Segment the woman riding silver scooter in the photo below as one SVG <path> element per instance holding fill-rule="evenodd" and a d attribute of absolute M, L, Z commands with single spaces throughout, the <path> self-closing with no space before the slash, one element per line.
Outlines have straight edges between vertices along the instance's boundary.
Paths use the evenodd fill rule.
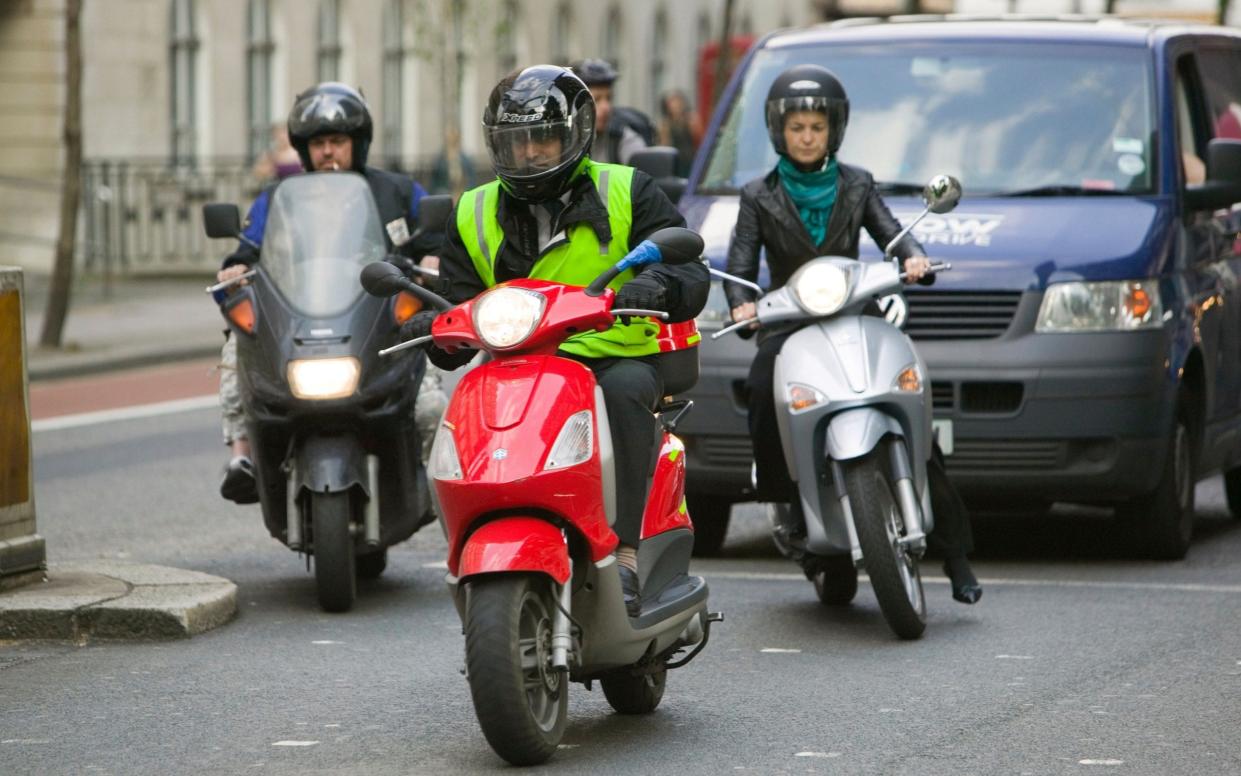
<path fill-rule="evenodd" d="M 902 259 L 906 282 L 933 283 L 930 266 L 919 244 L 902 229 L 881 199 L 872 176 L 863 169 L 838 163 L 836 157 L 848 119 L 848 101 L 843 87 L 831 72 L 819 66 L 803 65 L 788 69 L 775 80 L 768 93 L 766 118 L 770 140 L 780 157 L 775 170 L 743 187 L 737 224 L 728 257 L 728 273 L 753 282 L 757 277 L 760 250 L 765 249 L 773 291 L 784 286 L 797 269 L 817 256 L 857 257 L 860 231 L 865 227 L 875 242 Z M 759 353 L 752 364 L 747 385 L 759 500 L 791 503 L 791 509 L 776 510 L 782 516 L 773 527 L 778 543 L 799 559 L 826 602 L 846 602 L 853 597 L 849 585 L 851 566 L 839 569 L 848 559 L 822 557 L 798 549 L 805 535 L 805 522 L 780 437 L 773 383 L 776 358 L 789 337 L 808 321 L 765 327 L 759 334 Z M 938 449 L 927 470 L 937 527 L 929 536 L 932 550 L 945 558 L 945 571 L 951 579 L 953 598 L 964 603 L 976 603 L 982 592 L 965 556 L 973 549 L 967 512 L 943 470 Z M 757 290 L 737 283 L 724 284 L 734 322 L 755 319 Z M 881 315 L 877 305 L 869 305 L 866 312 Z M 837 590 L 829 589 L 833 578 L 837 579 Z"/>

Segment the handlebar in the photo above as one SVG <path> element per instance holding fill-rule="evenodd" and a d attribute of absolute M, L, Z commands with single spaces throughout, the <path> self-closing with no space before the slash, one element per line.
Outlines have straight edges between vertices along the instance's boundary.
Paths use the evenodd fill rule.
<path fill-rule="evenodd" d="M 208 294 L 213 294 L 236 284 L 257 274 L 257 269 L 251 269 L 235 277 L 204 288 L 204 292 Z"/>
<path fill-rule="evenodd" d="M 651 317 L 666 321 L 671 316 L 666 312 L 655 310 L 633 309 L 613 309 L 610 313 L 614 316 L 622 316 Z"/>

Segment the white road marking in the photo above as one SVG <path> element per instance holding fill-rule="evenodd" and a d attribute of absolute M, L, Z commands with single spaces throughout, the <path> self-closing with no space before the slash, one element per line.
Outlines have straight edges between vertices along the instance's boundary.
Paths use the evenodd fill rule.
<path fill-rule="evenodd" d="M 283 740 L 272 743 L 273 746 L 298 747 L 304 747 L 317 745 L 321 742 L 317 741 L 292 740 Z"/>
<path fill-rule="evenodd" d="M 43 745 L 52 743 L 51 741 L 46 739 L 6 739 L 0 740 L 0 744 L 13 744 L 36 745 Z"/>
<path fill-rule="evenodd" d="M 213 394 L 189 398 L 114 409 L 68 415 L 37 420 L 31 423 L 32 432 L 52 431 L 94 425 L 111 422 L 152 417 L 215 407 L 219 406 L 218 395 Z"/>
<path fill-rule="evenodd" d="M 762 653 L 777 654 L 799 654 L 802 650 L 798 649 L 784 648 L 764 648 L 760 650 Z"/>
<path fill-rule="evenodd" d="M 1123 764 L 1124 760 L 1114 759 L 1084 759 L 1079 760 L 1079 764 L 1086 765 L 1100 765 L 1111 766 Z"/>
<path fill-rule="evenodd" d="M 799 752 L 794 755 L 796 757 L 831 758 L 836 758 L 841 756 L 841 752 L 818 752 L 804 751 L 803 752 Z"/>
<path fill-rule="evenodd" d="M 1033 656 L 1025 655 L 1015 655 L 1001 654 L 994 657 L 997 659 L 1028 660 L 1034 659 Z"/>
<path fill-rule="evenodd" d="M 426 563 L 421 567 L 431 569 L 440 569 L 447 570 L 447 565 L 446 561 L 438 561 L 436 562 Z"/>
<path fill-rule="evenodd" d="M 334 645 L 343 644 L 343 642 L 330 640 L 317 640 L 312 642 L 312 644 L 317 645 Z"/>
<path fill-rule="evenodd" d="M 1241 585 L 1218 585 L 1195 583 L 1147 583 L 1141 582 L 1033 579 L 1011 578 L 981 578 L 979 584 L 1000 586 L 1048 587 L 1102 589 L 1230 594 L 1241 594 Z M 699 570 L 706 579 L 726 579 L 806 583 L 805 576 L 799 573 L 775 573 Z M 923 577 L 924 584 L 949 584 L 949 579 L 940 577 Z M 859 574 L 859 581 L 869 581 L 867 575 Z"/>

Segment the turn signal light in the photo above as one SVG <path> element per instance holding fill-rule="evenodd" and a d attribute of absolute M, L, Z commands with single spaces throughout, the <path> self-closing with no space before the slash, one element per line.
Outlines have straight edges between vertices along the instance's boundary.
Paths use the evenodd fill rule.
<path fill-rule="evenodd" d="M 921 392 L 922 388 L 921 379 L 916 366 L 908 366 L 898 375 L 894 386 L 897 391 L 913 393 Z"/>
<path fill-rule="evenodd" d="M 1123 302 L 1130 317 L 1136 320 L 1142 320 L 1150 312 L 1152 305 L 1152 301 L 1150 296 L 1144 288 L 1135 284 L 1128 289 L 1128 293 L 1124 297 Z"/>
<path fill-rule="evenodd" d="M 395 298 L 393 312 L 393 316 L 398 327 L 406 322 L 422 309 L 422 302 L 413 294 L 406 291 L 401 291 Z"/>
<path fill-rule="evenodd" d="M 256 330 L 256 316 L 252 299 L 244 297 L 228 308 L 226 314 L 228 319 L 239 329 L 249 334 L 254 334 Z"/>
<path fill-rule="evenodd" d="M 811 387 L 794 383 L 790 383 L 787 387 L 789 406 L 792 411 L 800 411 L 814 406 L 823 402 L 825 398 L 820 392 Z"/>

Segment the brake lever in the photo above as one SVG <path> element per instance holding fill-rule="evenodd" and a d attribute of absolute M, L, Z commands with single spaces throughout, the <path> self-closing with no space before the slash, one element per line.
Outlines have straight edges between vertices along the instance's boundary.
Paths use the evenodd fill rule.
<path fill-rule="evenodd" d="M 616 317 L 624 316 L 637 317 L 651 317 L 666 321 L 670 317 L 668 313 L 663 311 L 638 309 L 612 309 L 611 314 Z"/>
<path fill-rule="evenodd" d="M 433 339 L 433 335 L 424 335 L 424 336 L 405 341 L 391 347 L 379 350 L 378 355 L 382 357 L 423 344 Z"/>
<path fill-rule="evenodd" d="M 236 284 L 257 274 L 257 269 L 251 269 L 245 273 L 205 288 L 204 292 L 208 294 L 212 294 Z"/>
<path fill-rule="evenodd" d="M 748 326 L 760 320 L 756 317 L 739 321 L 712 334 L 710 339 L 715 340 L 723 336 Z"/>

